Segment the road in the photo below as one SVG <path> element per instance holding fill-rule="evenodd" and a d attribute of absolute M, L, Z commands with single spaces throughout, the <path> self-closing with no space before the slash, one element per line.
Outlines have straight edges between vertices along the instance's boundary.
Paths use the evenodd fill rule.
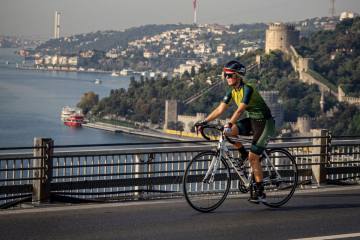
<path fill-rule="evenodd" d="M 223 239 L 295 239 L 344 234 L 341 239 L 351 236 L 355 239 L 360 239 L 360 186 L 352 187 L 317 190 L 305 193 L 297 193 L 287 205 L 279 209 L 270 209 L 262 205 L 256 205 L 249 203 L 243 198 L 227 199 L 221 207 L 214 212 L 206 214 L 197 212 L 190 208 L 183 199 L 140 202 L 62 206 L 0 211 L 0 239 L 8 240 L 13 239 L 78 239 L 129 239 L 194 239 L 198 240 Z M 340 239 L 338 236 L 330 239 Z"/>

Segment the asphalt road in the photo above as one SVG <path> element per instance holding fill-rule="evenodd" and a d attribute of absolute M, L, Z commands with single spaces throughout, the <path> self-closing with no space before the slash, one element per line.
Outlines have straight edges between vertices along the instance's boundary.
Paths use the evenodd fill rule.
<path fill-rule="evenodd" d="M 297 193 L 286 206 L 278 209 L 270 209 L 262 205 L 249 204 L 246 199 L 227 199 L 221 207 L 214 212 L 206 214 L 196 212 L 182 199 L 166 201 L 156 201 L 87 205 L 52 207 L 0 211 L 0 239 L 8 240 L 13 239 L 77 239 L 128 239 L 194 239 L 198 240 L 227 239 L 294 239 L 343 234 L 350 234 L 330 239 L 360 239 L 360 186 L 343 189 L 318 190 L 308 193 Z M 350 236 L 354 238 L 345 238 Z"/>

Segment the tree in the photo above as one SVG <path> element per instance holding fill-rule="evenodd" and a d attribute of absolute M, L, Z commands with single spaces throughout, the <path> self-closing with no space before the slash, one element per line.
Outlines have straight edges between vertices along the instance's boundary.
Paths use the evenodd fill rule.
<path fill-rule="evenodd" d="M 94 106 L 98 104 L 99 100 L 99 96 L 93 92 L 92 91 L 90 92 L 84 93 L 80 101 L 77 105 L 77 107 L 81 108 L 84 114 L 87 114 Z"/>

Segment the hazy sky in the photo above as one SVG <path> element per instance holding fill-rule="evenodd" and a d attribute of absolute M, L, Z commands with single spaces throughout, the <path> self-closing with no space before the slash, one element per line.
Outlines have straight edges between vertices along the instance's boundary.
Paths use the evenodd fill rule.
<path fill-rule="evenodd" d="M 192 0 L 66 0 L 0 0 L 0 35 L 11 35 L 34 36 L 46 39 L 53 35 L 54 13 L 57 10 L 61 12 L 61 37 L 80 33 L 85 33 L 100 30 L 123 30 L 130 27 L 151 24 L 182 23 L 193 23 Z M 245 23 L 300 20 L 305 18 L 329 15 L 330 0 L 198 0 L 198 23 L 205 23 L 236 24 Z M 336 0 L 336 14 L 349 9 L 360 14 L 360 0 Z"/>

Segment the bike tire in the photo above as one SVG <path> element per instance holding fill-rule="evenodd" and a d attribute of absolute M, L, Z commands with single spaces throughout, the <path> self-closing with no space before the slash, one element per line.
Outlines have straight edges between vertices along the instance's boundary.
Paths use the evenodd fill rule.
<path fill-rule="evenodd" d="M 222 158 L 214 178 L 214 182 L 209 184 L 202 181 L 207 171 L 211 161 L 214 157 L 218 157 L 217 152 L 211 151 L 207 151 L 199 154 L 194 157 L 188 164 L 184 173 L 183 180 L 183 189 L 184 195 L 186 200 L 192 208 L 200 212 L 210 212 L 216 209 L 223 203 L 227 196 L 229 192 L 231 181 L 230 169 L 226 161 Z"/>
<path fill-rule="evenodd" d="M 267 151 L 268 156 L 274 167 L 264 167 L 265 157 L 262 157 L 263 170 L 264 176 L 264 191 L 266 195 L 266 202 L 263 203 L 267 206 L 276 208 L 283 205 L 289 201 L 293 195 L 296 189 L 298 181 L 298 170 L 295 159 L 287 150 L 279 148 L 275 149 L 271 149 Z M 275 168 L 280 175 L 282 177 L 276 176 Z"/>

